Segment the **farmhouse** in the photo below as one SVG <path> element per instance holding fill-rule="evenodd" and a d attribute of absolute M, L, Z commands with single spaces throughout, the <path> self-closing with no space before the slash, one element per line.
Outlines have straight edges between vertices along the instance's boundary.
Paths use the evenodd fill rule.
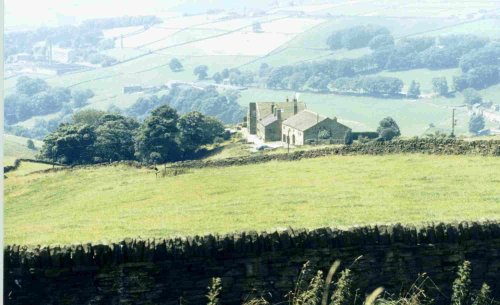
<path fill-rule="evenodd" d="M 343 124 L 338 123 L 336 118 L 332 119 L 306 109 L 306 104 L 295 99 L 291 103 L 287 98 L 286 102 L 268 102 L 250 103 L 247 118 L 247 124 L 249 133 L 254 134 L 266 142 L 277 141 L 294 145 L 302 145 L 316 143 L 343 144 L 349 141 L 351 129 Z"/>
<path fill-rule="evenodd" d="M 257 103 L 253 102 L 249 104 L 249 109 L 247 115 L 247 126 L 250 134 L 259 135 L 262 139 L 266 138 L 273 139 L 267 141 L 279 141 L 281 137 L 281 121 L 285 120 L 301 111 L 305 109 L 305 103 L 295 100 L 291 101 L 287 98 L 285 102 L 259 102 Z M 279 110 L 279 119 L 280 123 L 275 122 L 275 117 L 278 115 L 276 110 Z M 278 128 L 274 128 L 276 124 L 279 125 Z M 260 129 L 260 136 L 258 133 L 258 129 Z M 270 124 L 274 124 L 273 126 L 269 126 Z"/>
<path fill-rule="evenodd" d="M 294 145 L 302 145 L 316 143 L 339 144 L 344 144 L 349 141 L 351 130 L 350 128 L 338 122 L 336 118 L 331 119 L 327 117 L 308 110 L 304 110 L 282 122 L 282 142 Z"/>

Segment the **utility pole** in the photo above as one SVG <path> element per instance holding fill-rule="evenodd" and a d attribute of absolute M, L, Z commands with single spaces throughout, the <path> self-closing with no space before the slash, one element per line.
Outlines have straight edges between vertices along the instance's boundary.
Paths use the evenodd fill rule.
<path fill-rule="evenodd" d="M 452 111 L 452 128 L 451 137 L 455 137 L 454 132 L 456 124 L 455 115 L 455 108 L 453 108 Z"/>

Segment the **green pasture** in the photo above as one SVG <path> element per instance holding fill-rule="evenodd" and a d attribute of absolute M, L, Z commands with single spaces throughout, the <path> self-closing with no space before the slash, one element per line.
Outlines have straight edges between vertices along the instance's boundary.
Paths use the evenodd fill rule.
<path fill-rule="evenodd" d="M 334 156 L 290 162 L 274 162 L 244 166 L 190 170 L 182 175 L 156 179 L 153 171 L 122 166 L 72 170 L 41 174 L 15 175 L 5 180 L 4 222 L 5 240 L 7 244 L 42 244 L 118 241 L 126 237 L 161 237 L 213 233 L 224 233 L 242 230 L 268 230 L 291 227 L 317 228 L 326 226 L 337 227 L 383 223 L 418 223 L 436 221 L 457 221 L 491 219 L 499 219 L 500 211 L 499 177 L 500 159 L 495 157 L 412 155 L 390 155 L 386 156 Z"/>

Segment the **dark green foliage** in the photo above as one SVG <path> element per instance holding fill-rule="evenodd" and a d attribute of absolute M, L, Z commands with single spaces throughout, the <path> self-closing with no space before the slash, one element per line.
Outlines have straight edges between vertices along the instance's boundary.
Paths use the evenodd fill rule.
<path fill-rule="evenodd" d="M 94 97 L 94 94 L 92 90 L 88 89 L 82 90 L 79 89 L 75 89 L 71 91 L 71 95 L 73 99 L 74 106 L 78 108 L 81 107 L 85 106 L 90 98 Z"/>
<path fill-rule="evenodd" d="M 208 67 L 205 65 L 200 65 L 194 68 L 196 69 L 193 70 L 194 76 L 195 74 L 198 78 L 198 80 L 204 80 L 208 75 Z"/>
<path fill-rule="evenodd" d="M 43 141 L 44 143 L 40 153 L 40 156 L 44 159 L 57 162 L 64 164 L 78 164 L 91 163 L 93 160 L 93 146 L 96 136 L 94 128 L 95 127 L 84 124 L 77 124 L 73 125 L 65 124 L 61 124 L 57 130 L 46 137 Z"/>
<path fill-rule="evenodd" d="M 96 137 L 94 145 L 94 162 L 129 160 L 134 160 L 134 138 L 136 131 L 139 126 L 138 122 L 133 119 L 114 114 L 106 114 L 97 121 L 95 130 L 96 134 Z"/>
<path fill-rule="evenodd" d="M 468 305 L 470 300 L 471 278 L 470 279 L 471 269 L 471 265 L 469 261 L 464 261 L 464 263 L 458 268 L 457 277 L 453 283 L 453 290 L 451 298 L 451 305 Z"/>
<path fill-rule="evenodd" d="M 401 135 L 399 127 L 393 118 L 389 117 L 387 117 L 380 121 L 379 126 L 377 129 L 378 134 L 379 132 L 379 137 L 381 140 L 388 141 L 392 140 L 392 139 Z"/>
<path fill-rule="evenodd" d="M 432 83 L 433 89 L 434 92 L 440 95 L 445 96 L 448 94 L 448 90 L 449 90 L 447 81 L 445 77 L 437 77 L 432 79 Z"/>
<path fill-rule="evenodd" d="M 412 81 L 408 90 L 407 94 L 409 97 L 418 98 L 420 95 L 421 94 L 420 89 L 420 83 L 417 82 L 413 80 Z"/>
<path fill-rule="evenodd" d="M 169 63 L 169 66 L 172 71 L 175 72 L 181 71 L 183 68 L 183 67 L 180 61 L 176 58 L 172 58 Z"/>
<path fill-rule="evenodd" d="M 27 142 L 27 147 L 32 150 L 35 150 L 36 148 L 32 139 L 28 139 Z"/>
<path fill-rule="evenodd" d="M 481 115 L 473 114 L 469 121 L 468 128 L 470 133 L 476 134 L 485 127 L 485 121 L 483 116 Z"/>
<path fill-rule="evenodd" d="M 462 92 L 464 96 L 464 102 L 469 105 L 479 104 L 482 103 L 482 98 L 480 94 L 475 90 L 471 88 L 467 88 L 469 89 L 466 89 Z"/>
<path fill-rule="evenodd" d="M 224 127 L 221 122 L 211 117 L 207 117 L 198 112 L 190 112 L 180 117 L 178 122 L 179 134 L 179 144 L 184 153 L 188 155 L 196 151 L 196 149 L 203 145 L 213 143 L 217 136 L 222 136 L 224 132 Z"/>
<path fill-rule="evenodd" d="M 180 159 L 179 152 L 176 140 L 178 132 L 177 124 L 178 116 L 177 112 L 168 105 L 164 105 L 152 111 L 151 115 L 147 118 L 139 129 L 135 141 L 136 157 L 140 160 L 149 163 L 158 163 L 171 161 Z"/>

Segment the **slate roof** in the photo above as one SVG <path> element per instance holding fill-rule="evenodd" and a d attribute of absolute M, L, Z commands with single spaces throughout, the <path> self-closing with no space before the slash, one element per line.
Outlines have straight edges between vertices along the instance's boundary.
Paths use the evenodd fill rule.
<path fill-rule="evenodd" d="M 283 124 L 298 130 L 304 131 L 327 119 L 327 117 L 308 110 L 304 110 L 289 118 L 284 121 Z"/>
<path fill-rule="evenodd" d="M 294 115 L 294 104 L 293 100 L 288 102 L 256 102 L 256 109 L 258 114 L 257 118 L 263 119 L 272 113 L 272 104 L 275 108 L 282 109 L 281 115 L 283 120 L 284 120 Z M 302 110 L 306 109 L 305 103 L 298 101 L 297 104 L 298 112 L 302 111 Z"/>
<path fill-rule="evenodd" d="M 259 123 L 263 125 L 263 126 L 267 126 L 279 120 L 278 119 L 274 114 L 270 114 L 268 115 L 262 119 Z"/>

